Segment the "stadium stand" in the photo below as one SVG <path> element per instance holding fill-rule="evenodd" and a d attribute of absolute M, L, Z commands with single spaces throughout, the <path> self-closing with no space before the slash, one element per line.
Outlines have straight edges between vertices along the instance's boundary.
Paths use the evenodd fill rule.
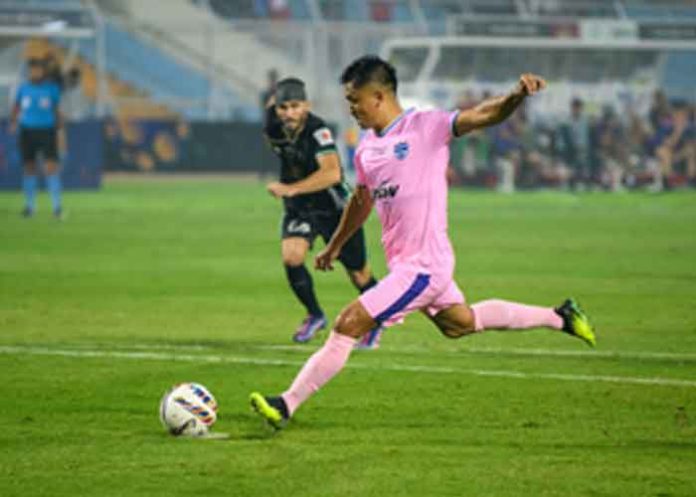
<path fill-rule="evenodd" d="M 118 119 L 140 119 L 145 118 L 149 119 L 172 118 L 177 114 L 166 106 L 153 102 L 145 92 L 111 74 L 107 78 L 108 93 L 111 97 L 111 103 L 109 113 Z M 80 57 L 71 58 L 70 66 L 79 70 L 81 75 L 80 82 L 82 93 L 94 106 L 97 96 L 97 77 L 94 65 L 87 60 Z M 32 39 L 27 41 L 24 48 L 24 58 L 36 57 L 43 58 L 49 53 L 54 54 L 62 65 L 68 58 L 68 54 L 64 47 L 59 44 L 55 44 L 43 39 Z"/>
<path fill-rule="evenodd" d="M 173 107 L 189 118 L 203 118 L 207 116 L 206 100 L 212 81 L 197 71 L 173 59 L 157 47 L 124 28 L 112 20 L 105 22 L 106 70 L 128 84 L 146 94 L 155 102 Z M 245 109 L 237 97 L 229 90 L 224 90 L 223 98 L 217 102 L 216 114 L 230 117 L 254 119 L 258 117 L 253 112 Z M 97 58 L 95 41 L 86 40 L 79 43 L 78 51 L 83 58 L 94 65 Z"/>

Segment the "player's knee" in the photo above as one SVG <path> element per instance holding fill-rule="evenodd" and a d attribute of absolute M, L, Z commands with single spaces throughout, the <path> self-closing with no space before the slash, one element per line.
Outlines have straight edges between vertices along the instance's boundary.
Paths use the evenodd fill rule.
<path fill-rule="evenodd" d="M 440 330 L 445 337 L 452 339 L 457 339 L 475 332 L 474 326 L 464 325 L 456 324 L 458 325 L 448 325 L 440 328 Z"/>
<path fill-rule="evenodd" d="M 337 333 L 355 338 L 359 338 L 371 328 L 371 319 L 353 305 L 350 305 L 342 311 L 336 319 L 333 329 Z"/>
<path fill-rule="evenodd" d="M 357 321 L 355 314 L 350 308 L 346 308 L 338 316 L 334 324 L 334 331 L 341 334 L 351 336 L 354 332 L 355 325 Z"/>
<path fill-rule="evenodd" d="M 472 314 L 463 320 L 454 322 L 455 321 L 444 323 L 439 325 L 439 329 L 446 338 L 457 339 L 476 332 L 475 322 Z"/>
<path fill-rule="evenodd" d="M 32 162 L 25 162 L 24 165 L 24 170 L 25 174 L 31 175 L 35 175 L 37 171 L 36 164 Z"/>
<path fill-rule="evenodd" d="M 304 264 L 305 255 L 302 251 L 296 250 L 291 250 L 287 251 L 284 251 L 282 255 L 282 261 L 285 266 L 296 267 Z"/>

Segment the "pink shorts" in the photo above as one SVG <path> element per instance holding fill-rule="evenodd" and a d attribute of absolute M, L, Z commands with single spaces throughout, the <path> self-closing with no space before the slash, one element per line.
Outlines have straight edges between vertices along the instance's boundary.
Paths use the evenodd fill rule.
<path fill-rule="evenodd" d="M 385 326 L 401 323 L 406 315 L 415 311 L 424 310 L 432 316 L 445 309 L 454 305 L 465 303 L 465 297 L 454 281 L 450 273 L 443 275 L 423 273 L 414 268 L 397 266 L 375 286 L 360 296 L 359 300 L 371 316 L 376 322 Z"/>

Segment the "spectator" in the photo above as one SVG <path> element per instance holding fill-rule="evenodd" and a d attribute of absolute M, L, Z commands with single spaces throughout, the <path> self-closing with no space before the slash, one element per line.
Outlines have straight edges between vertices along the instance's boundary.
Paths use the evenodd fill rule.
<path fill-rule="evenodd" d="M 522 154 L 522 147 L 521 138 L 522 124 L 518 113 L 515 113 L 511 118 L 499 125 L 492 128 L 492 147 L 493 159 L 498 175 L 498 190 L 505 193 L 510 193 L 514 191 L 515 187 L 515 179 L 520 169 Z"/>
<path fill-rule="evenodd" d="M 568 121 L 562 125 L 559 131 L 562 153 L 564 161 L 570 168 L 572 172 L 570 180 L 571 187 L 575 188 L 588 186 L 593 178 L 592 169 L 589 158 L 590 136 L 590 123 L 587 117 L 584 113 L 584 103 L 580 98 L 574 98 L 571 103 L 571 112 Z"/>
<path fill-rule="evenodd" d="M 631 172 L 626 179 L 628 186 L 634 186 L 637 184 L 639 175 L 641 170 L 652 177 L 657 170 L 657 165 L 651 164 L 647 157 L 647 150 L 649 135 L 649 123 L 642 119 L 640 115 L 630 106 L 627 110 L 628 119 L 627 130 L 627 145 L 629 165 Z"/>
<path fill-rule="evenodd" d="M 598 148 L 598 156 L 602 169 L 602 176 L 603 182 L 612 191 L 619 191 L 623 189 L 624 177 L 629 171 L 628 151 L 625 131 L 612 107 L 607 106 L 603 110 L 602 116 L 596 127 L 596 132 Z"/>
<path fill-rule="evenodd" d="M 684 164 L 686 181 L 693 182 L 696 177 L 696 139 L 694 125 L 689 106 L 681 104 L 673 112 L 668 135 L 667 133 L 656 150 L 656 155 L 659 163 L 661 182 L 657 183 L 659 191 L 667 179 L 667 185 L 671 186 L 679 181 L 674 175 L 674 166 Z"/>
<path fill-rule="evenodd" d="M 655 129 L 659 127 L 662 120 L 671 114 L 671 110 L 669 102 L 662 90 L 656 90 L 653 94 L 653 98 L 648 117 L 650 125 Z"/>
<path fill-rule="evenodd" d="M 525 113 L 520 116 L 523 120 L 521 135 L 523 155 L 522 160 L 522 170 L 520 176 L 520 185 L 526 187 L 532 187 L 536 185 L 542 185 L 566 187 L 570 174 L 569 169 L 560 161 L 555 160 L 554 147 L 554 134 L 553 130 L 543 126 L 535 128 L 529 124 Z"/>

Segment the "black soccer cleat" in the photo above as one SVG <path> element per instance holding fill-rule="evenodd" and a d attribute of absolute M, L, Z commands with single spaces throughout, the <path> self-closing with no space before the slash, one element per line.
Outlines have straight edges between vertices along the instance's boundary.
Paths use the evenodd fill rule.
<path fill-rule="evenodd" d="M 587 316 L 573 299 L 569 297 L 562 305 L 554 310 L 563 320 L 563 326 L 562 330 L 570 335 L 575 336 L 586 342 L 589 346 L 594 347 L 596 344 L 596 337 L 592 326 Z"/>

